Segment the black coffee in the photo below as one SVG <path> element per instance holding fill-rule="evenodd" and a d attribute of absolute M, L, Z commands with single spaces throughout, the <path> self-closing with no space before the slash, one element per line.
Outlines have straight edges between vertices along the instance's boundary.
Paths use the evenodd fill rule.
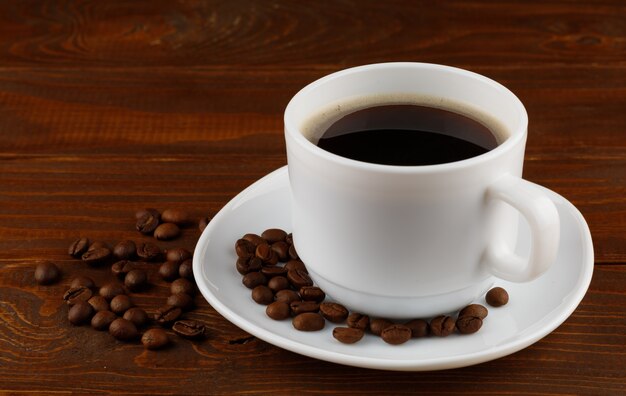
<path fill-rule="evenodd" d="M 424 106 L 407 104 L 409 105 L 385 105 L 366 108 L 346 115 L 335 122 L 322 134 L 318 144 L 320 148 L 340 156 L 360 161 L 378 164 L 407 166 L 440 164 L 458 161 L 474 157 L 490 151 L 498 145 L 496 138 L 490 129 L 481 123 L 469 117 L 448 110 Z"/>

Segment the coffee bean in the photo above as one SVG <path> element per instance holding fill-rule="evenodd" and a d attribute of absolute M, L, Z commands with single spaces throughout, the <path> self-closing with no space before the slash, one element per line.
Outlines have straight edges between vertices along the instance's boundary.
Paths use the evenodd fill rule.
<path fill-rule="evenodd" d="M 194 304 L 194 300 L 190 295 L 183 293 L 174 294 L 169 296 L 166 303 L 169 305 L 177 307 L 183 310 L 188 310 L 192 308 Z"/>
<path fill-rule="evenodd" d="M 137 220 L 141 218 L 143 216 L 147 214 L 151 214 L 152 215 L 159 220 L 161 216 L 159 211 L 157 209 L 151 208 L 147 208 L 139 210 L 135 214 L 135 219 Z"/>
<path fill-rule="evenodd" d="M 455 321 L 452 317 L 448 316 L 441 315 L 432 319 L 430 323 L 430 330 L 433 335 L 441 337 L 445 337 L 451 335 L 455 328 Z"/>
<path fill-rule="evenodd" d="M 279 241 L 284 241 L 287 235 L 287 234 L 284 230 L 274 228 L 276 229 L 268 229 L 264 231 L 260 236 L 270 244 L 272 244 Z"/>
<path fill-rule="evenodd" d="M 34 277 L 37 283 L 41 285 L 49 285 L 55 283 L 59 279 L 61 274 L 59 268 L 53 263 L 49 261 L 45 261 L 37 264 L 36 269 L 35 267 Z"/>
<path fill-rule="evenodd" d="M 490 305 L 494 307 L 499 307 L 507 304 L 509 300 L 509 296 L 506 290 L 500 287 L 495 287 L 488 291 L 486 295 L 486 302 Z"/>
<path fill-rule="evenodd" d="M 196 289 L 193 283 L 187 279 L 183 278 L 179 278 L 172 282 L 170 289 L 172 294 L 185 293 L 191 296 L 195 295 Z"/>
<path fill-rule="evenodd" d="M 278 262 L 278 258 L 275 252 L 272 250 L 270 244 L 264 243 L 257 246 L 255 252 L 256 257 L 260 258 L 264 263 L 269 264 L 275 264 Z"/>
<path fill-rule="evenodd" d="M 313 286 L 313 282 L 307 272 L 303 271 L 299 269 L 289 270 L 287 274 L 287 278 L 296 289 L 299 289 L 306 286 Z"/>
<path fill-rule="evenodd" d="M 161 249 L 156 245 L 147 241 L 146 243 L 140 243 L 137 247 L 137 256 L 143 261 L 155 261 L 161 257 Z"/>
<path fill-rule="evenodd" d="M 286 277 L 282 276 L 276 276 L 272 278 L 271 278 L 268 283 L 268 287 L 273 290 L 272 291 L 276 292 L 282 290 L 290 288 L 290 284 Z"/>
<path fill-rule="evenodd" d="M 127 288 L 132 291 L 137 291 L 142 289 L 147 283 L 148 278 L 147 274 L 144 270 L 140 269 L 135 269 L 126 274 L 124 279 L 124 283 Z"/>
<path fill-rule="evenodd" d="M 152 234 L 159 224 L 160 222 L 160 216 L 157 216 L 158 213 L 150 212 L 145 212 L 142 216 L 137 219 L 136 223 L 136 227 L 137 231 L 147 235 Z"/>
<path fill-rule="evenodd" d="M 259 245 L 259 244 L 266 243 L 266 241 L 258 235 L 257 234 L 247 233 L 249 234 L 245 234 L 242 238 L 254 244 L 255 247 Z"/>
<path fill-rule="evenodd" d="M 78 286 L 80 287 L 75 287 L 71 288 L 65 292 L 63 296 L 63 300 L 70 306 L 74 305 L 79 302 L 87 302 L 91 298 L 93 294 L 90 288 L 82 286 Z"/>
<path fill-rule="evenodd" d="M 278 276 L 284 276 L 288 273 L 287 272 L 283 267 L 275 266 L 265 266 L 267 267 L 262 267 L 261 271 L 266 277 L 270 278 Z"/>
<path fill-rule="evenodd" d="M 333 329 L 333 337 L 339 341 L 345 344 L 353 344 L 361 340 L 364 336 L 364 332 L 362 329 L 349 327 L 337 327 Z"/>
<path fill-rule="evenodd" d="M 136 327 L 140 327 L 144 325 L 148 322 L 148 316 L 146 312 L 142 309 L 137 307 L 132 307 L 124 312 L 123 318 L 130 321 L 135 324 Z"/>
<path fill-rule="evenodd" d="M 137 268 L 137 263 L 130 261 L 126 260 L 122 260 L 115 263 L 111 266 L 111 272 L 116 276 L 121 279 L 125 277 L 127 273 Z"/>
<path fill-rule="evenodd" d="M 117 244 L 113 249 L 112 253 L 115 258 L 119 260 L 129 260 L 134 258 L 136 254 L 136 246 L 134 242 L 130 240 L 125 240 L 127 241 L 122 241 Z"/>
<path fill-rule="evenodd" d="M 193 280 L 194 278 L 192 264 L 192 260 L 189 259 L 182 262 L 179 268 L 179 276 L 186 279 Z"/>
<path fill-rule="evenodd" d="M 88 248 L 87 251 L 89 251 L 101 248 L 105 248 L 111 250 L 108 244 L 102 241 L 95 241 L 91 243 Z"/>
<path fill-rule="evenodd" d="M 106 262 L 111 256 L 111 252 L 108 248 L 103 247 L 91 249 L 84 253 L 81 257 L 82 261 L 90 265 L 97 265 Z"/>
<path fill-rule="evenodd" d="M 302 313 L 311 312 L 318 312 L 320 309 L 320 305 L 313 301 L 294 301 L 289 304 L 292 315 L 298 315 Z"/>
<path fill-rule="evenodd" d="M 266 311 L 267 316 L 275 320 L 282 320 L 288 318 L 290 315 L 290 307 L 288 303 L 283 301 L 275 301 L 267 306 Z"/>
<path fill-rule="evenodd" d="M 260 272 L 251 272 L 247 274 L 242 278 L 242 282 L 247 288 L 252 289 L 260 285 L 266 285 L 267 283 L 267 277 Z"/>
<path fill-rule="evenodd" d="M 199 219 L 198 223 L 198 227 L 201 233 L 202 232 L 203 232 L 208 225 L 210 221 L 210 218 L 208 217 L 203 217 Z"/>
<path fill-rule="evenodd" d="M 325 321 L 323 317 L 318 313 L 307 312 L 298 315 L 293 318 L 292 323 L 293 327 L 301 331 L 317 331 L 323 329 L 325 325 Z"/>
<path fill-rule="evenodd" d="M 364 331 L 368 329 L 369 327 L 370 320 L 368 315 L 361 314 L 361 313 L 354 312 L 349 315 L 347 319 L 347 323 L 348 327 L 353 328 L 359 329 Z"/>
<path fill-rule="evenodd" d="M 170 208 L 164 210 L 161 215 L 161 222 L 172 223 L 179 225 L 185 225 L 191 222 L 191 217 L 186 211 L 179 209 L 174 209 Z"/>
<path fill-rule="evenodd" d="M 141 341 L 145 348 L 151 350 L 155 350 L 163 348 L 169 344 L 169 338 L 167 334 L 164 330 L 158 328 L 154 328 L 146 331 L 142 336 Z"/>
<path fill-rule="evenodd" d="M 299 256 L 295 248 L 295 245 L 291 245 L 289 248 L 288 253 L 290 259 L 294 260 L 298 260 L 299 258 Z"/>
<path fill-rule="evenodd" d="M 127 310 L 133 305 L 129 296 L 122 294 L 116 296 L 112 299 L 110 303 L 110 307 L 111 311 L 119 315 L 123 314 Z"/>
<path fill-rule="evenodd" d="M 117 318 L 116 314 L 112 312 L 107 310 L 102 310 L 104 311 L 99 311 L 95 313 L 91 320 L 91 325 L 94 329 L 99 330 L 107 330 L 112 322 Z"/>
<path fill-rule="evenodd" d="M 154 231 L 154 237 L 159 240 L 170 240 L 175 238 L 179 236 L 181 232 L 180 228 L 176 224 L 172 223 L 161 223 Z"/>
<path fill-rule="evenodd" d="M 186 249 L 182 248 L 175 248 L 166 250 L 165 254 L 166 256 L 166 260 L 180 264 L 181 263 L 192 258 L 191 252 Z"/>
<path fill-rule="evenodd" d="M 288 270 L 288 271 L 295 270 L 299 270 L 308 273 L 308 271 L 306 267 L 302 261 L 298 260 L 290 260 L 285 264 L 284 268 Z"/>
<path fill-rule="evenodd" d="M 247 258 L 251 257 L 255 255 L 256 247 L 255 245 L 247 240 L 243 239 L 238 239 L 235 244 L 235 252 L 239 258 Z"/>
<path fill-rule="evenodd" d="M 177 262 L 173 261 L 167 261 L 160 265 L 158 272 L 163 279 L 167 281 L 173 281 L 179 277 L 179 266 L 180 266 Z"/>
<path fill-rule="evenodd" d="M 125 294 L 125 290 L 122 285 L 116 282 L 112 282 L 104 285 L 99 289 L 99 294 L 106 299 L 109 300 L 113 299 L 117 295 Z"/>
<path fill-rule="evenodd" d="M 407 327 L 401 324 L 393 324 L 386 327 L 381 333 L 381 338 L 387 343 L 393 345 L 397 345 L 402 344 L 409 340 L 412 335 L 412 331 Z"/>
<path fill-rule="evenodd" d="M 94 311 L 98 312 L 103 311 L 108 311 L 110 310 L 110 306 L 108 301 L 103 297 L 99 295 L 95 295 L 90 298 L 87 302 L 93 307 Z"/>
<path fill-rule="evenodd" d="M 313 286 L 304 286 L 299 289 L 299 293 L 303 300 L 310 301 L 320 302 L 324 300 L 326 296 L 324 292 L 319 287 Z"/>
<path fill-rule="evenodd" d="M 193 339 L 202 338 L 206 336 L 207 332 L 206 326 L 199 322 L 192 320 L 179 320 L 172 325 L 172 330 L 178 335 L 185 338 Z"/>
<path fill-rule="evenodd" d="M 138 336 L 138 332 L 137 328 L 134 323 L 128 320 L 121 318 L 117 318 L 110 324 L 109 329 L 109 333 L 114 337 L 119 340 L 124 341 L 129 341 L 134 339 Z"/>
<path fill-rule="evenodd" d="M 262 261 L 257 257 L 248 257 L 244 258 L 239 256 L 236 263 L 236 268 L 239 273 L 243 275 L 247 274 L 247 273 L 260 270 L 262 266 Z"/>
<path fill-rule="evenodd" d="M 456 323 L 456 327 L 461 334 L 471 334 L 477 332 L 482 326 L 483 322 L 480 317 L 471 316 L 462 316 L 457 319 Z"/>
<path fill-rule="evenodd" d="M 162 325 L 167 325 L 172 323 L 178 319 L 182 315 L 182 311 L 180 308 L 168 305 L 167 305 L 158 309 L 155 314 L 154 318 L 156 322 Z"/>
<path fill-rule="evenodd" d="M 275 295 L 275 301 L 280 301 L 285 302 L 289 304 L 294 301 L 300 301 L 301 299 L 298 293 L 292 290 L 279 290 Z"/>
<path fill-rule="evenodd" d="M 76 240 L 71 243 L 68 249 L 68 254 L 73 257 L 77 258 L 81 258 L 82 254 L 86 252 L 89 246 L 89 239 L 87 238 L 81 238 Z"/>
<path fill-rule="evenodd" d="M 289 246 L 287 243 L 283 241 L 272 243 L 271 248 L 277 256 L 278 257 L 278 261 L 283 262 L 287 261 L 289 256 L 288 257 L 288 252 Z"/>
<path fill-rule="evenodd" d="M 68 319 L 71 324 L 75 325 L 79 325 L 84 323 L 90 320 L 94 312 L 92 306 L 85 301 L 78 301 L 69 309 L 68 314 Z"/>
<path fill-rule="evenodd" d="M 348 316 L 349 312 L 343 305 L 336 303 L 326 302 L 320 303 L 320 311 L 323 316 L 328 320 L 335 323 L 340 323 L 344 321 Z"/>
<path fill-rule="evenodd" d="M 91 289 L 95 288 L 95 285 L 94 281 L 90 278 L 86 276 L 78 276 L 72 280 L 70 284 L 70 288 L 82 286 L 87 287 Z"/>
<path fill-rule="evenodd" d="M 274 295 L 272 291 L 268 286 L 260 285 L 255 287 L 252 291 L 251 295 L 253 300 L 259 304 L 266 305 L 271 304 L 274 300 Z"/>
<path fill-rule="evenodd" d="M 292 233 L 290 233 L 285 237 L 285 241 L 288 245 L 292 245 L 293 243 L 293 238 Z"/>
<path fill-rule="evenodd" d="M 422 319 L 415 319 L 403 324 L 411 330 L 411 338 L 417 338 L 427 336 L 429 332 L 429 326 L 428 322 Z"/>
<path fill-rule="evenodd" d="M 386 319 L 378 318 L 376 319 L 370 320 L 370 329 L 371 333 L 372 333 L 379 336 L 381 335 L 383 330 L 388 327 L 394 324 L 394 323 Z"/>
<path fill-rule="evenodd" d="M 471 304 L 463 308 L 459 313 L 459 317 L 466 316 L 479 317 L 477 318 L 483 319 L 488 316 L 488 312 L 487 308 L 479 304 Z"/>

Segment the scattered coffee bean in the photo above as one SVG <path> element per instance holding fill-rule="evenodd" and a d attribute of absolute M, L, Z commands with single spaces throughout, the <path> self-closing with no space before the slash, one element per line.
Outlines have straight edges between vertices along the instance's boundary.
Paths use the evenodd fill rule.
<path fill-rule="evenodd" d="M 487 308 L 479 304 L 471 304 L 463 308 L 459 313 L 459 317 L 466 316 L 479 317 L 477 318 L 483 319 L 488 316 L 488 312 Z"/>
<path fill-rule="evenodd" d="M 297 315 L 293 319 L 292 324 L 295 329 L 302 331 L 317 331 L 323 329 L 325 325 L 325 321 L 322 315 L 318 313 L 308 312 Z"/>
<path fill-rule="evenodd" d="M 166 332 L 162 329 L 157 328 L 153 328 L 146 331 L 142 336 L 141 341 L 145 348 L 151 350 L 155 350 L 163 348 L 169 344 L 169 338 Z"/>
<path fill-rule="evenodd" d="M 174 294 L 169 296 L 166 303 L 169 305 L 180 308 L 185 311 L 191 309 L 194 304 L 194 300 L 190 295 L 183 293 Z"/>
<path fill-rule="evenodd" d="M 456 327 L 461 334 L 471 334 L 477 332 L 482 326 L 483 322 L 480 317 L 470 316 L 461 316 L 457 319 L 456 323 Z"/>
<path fill-rule="evenodd" d="M 247 240 L 243 239 L 238 239 L 235 244 L 235 252 L 239 258 L 247 258 L 251 257 L 255 255 L 256 247 L 255 245 Z"/>
<path fill-rule="evenodd" d="M 185 225 L 191 222 L 191 217 L 186 211 L 179 209 L 165 209 L 161 215 L 161 221 L 165 223 L 173 223 L 177 225 Z"/>
<path fill-rule="evenodd" d="M 105 248 L 109 250 L 109 245 L 106 243 L 102 241 L 95 241 L 91 243 L 88 248 L 87 251 L 91 251 L 96 249 Z"/>
<path fill-rule="evenodd" d="M 194 283 L 184 278 L 180 278 L 173 281 L 170 288 L 172 294 L 185 293 L 191 296 L 195 295 L 196 289 Z"/>
<path fill-rule="evenodd" d="M 262 265 L 262 261 L 257 257 L 238 257 L 236 264 L 236 268 L 238 272 L 242 275 L 255 271 L 261 270 Z"/>
<path fill-rule="evenodd" d="M 181 278 L 185 278 L 191 280 L 194 278 L 192 265 L 192 261 L 193 260 L 189 259 L 182 262 L 179 268 L 179 275 Z"/>
<path fill-rule="evenodd" d="M 294 260 L 298 260 L 299 258 L 299 256 L 295 248 L 295 245 L 291 245 L 289 248 L 288 253 L 290 259 Z"/>
<path fill-rule="evenodd" d="M 134 258 L 136 254 L 136 246 L 134 242 L 130 240 L 125 240 L 127 241 L 122 241 L 117 244 L 113 249 L 113 256 L 118 260 L 130 260 Z"/>
<path fill-rule="evenodd" d="M 275 301 L 267 306 L 266 311 L 267 316 L 275 320 L 284 320 L 290 316 L 290 307 L 288 303 L 283 301 Z"/>
<path fill-rule="evenodd" d="M 276 229 L 268 229 L 264 231 L 260 236 L 270 244 L 281 241 L 284 241 L 287 235 L 287 234 L 284 230 L 274 228 Z"/>
<path fill-rule="evenodd" d="M 429 326 L 428 322 L 422 319 L 415 319 L 403 324 L 411 330 L 411 338 L 418 338 L 427 336 L 429 333 Z"/>
<path fill-rule="evenodd" d="M 346 320 L 348 316 L 349 312 L 343 305 L 336 303 L 326 302 L 320 303 L 320 311 L 323 316 L 328 320 L 335 323 L 340 323 Z"/>
<path fill-rule="evenodd" d="M 95 289 L 95 284 L 93 280 L 90 278 L 86 276 L 78 276 L 73 279 L 70 284 L 70 288 L 72 288 L 82 286 L 87 287 L 91 289 Z"/>
<path fill-rule="evenodd" d="M 112 299 L 110 303 L 110 307 L 111 311 L 119 315 L 123 314 L 127 310 L 133 305 L 129 296 L 122 294 L 116 296 Z"/>
<path fill-rule="evenodd" d="M 409 340 L 412 335 L 412 331 L 407 326 L 400 324 L 393 324 L 386 327 L 381 333 L 381 338 L 387 343 L 393 345 L 397 345 L 402 344 Z"/>
<path fill-rule="evenodd" d="M 309 301 L 322 302 L 325 298 L 325 293 L 319 287 L 313 286 L 304 286 L 299 289 L 299 293 L 303 300 Z"/>
<path fill-rule="evenodd" d="M 58 267 L 53 263 L 49 261 L 45 261 L 37 264 L 35 270 L 34 277 L 37 283 L 41 285 L 49 285 L 55 283 L 60 277 L 60 271 Z"/>
<path fill-rule="evenodd" d="M 260 285 L 266 285 L 267 283 L 267 277 L 260 272 L 251 272 L 242 277 L 242 282 L 247 288 L 252 289 Z"/>
<path fill-rule="evenodd" d="M 272 250 L 270 245 L 266 243 L 263 243 L 255 247 L 255 255 L 265 263 L 270 263 L 277 264 L 277 258 L 276 253 Z"/>
<path fill-rule="evenodd" d="M 68 249 L 68 254 L 73 257 L 77 258 L 81 258 L 82 254 L 86 252 L 89 246 L 89 240 L 86 238 L 81 238 L 76 240 L 71 243 Z"/>
<path fill-rule="evenodd" d="M 389 326 L 393 325 L 394 323 L 386 319 L 378 318 L 376 319 L 370 320 L 370 331 L 374 334 L 380 336 L 383 330 Z"/>
<path fill-rule="evenodd" d="M 313 282 L 307 272 L 303 271 L 299 269 L 289 270 L 287 274 L 287 278 L 296 289 L 299 289 L 306 286 L 313 286 Z"/>
<path fill-rule="evenodd" d="M 97 248 L 91 249 L 84 253 L 81 257 L 82 261 L 90 265 L 97 265 L 106 262 L 111 256 L 111 252 L 107 247 Z"/>
<path fill-rule="evenodd" d="M 287 243 L 283 241 L 272 243 L 271 248 L 277 256 L 278 257 L 278 261 L 283 262 L 287 261 L 289 256 L 288 257 L 288 252 L 289 246 Z"/>
<path fill-rule="evenodd" d="M 156 322 L 162 325 L 169 325 L 175 321 L 181 316 L 182 312 L 180 308 L 168 305 L 167 305 L 158 309 L 154 316 Z"/>
<path fill-rule="evenodd" d="M 198 227 L 201 233 L 202 232 L 203 232 L 208 225 L 210 221 L 209 217 L 203 217 L 199 219 L 198 223 Z"/>
<path fill-rule="evenodd" d="M 260 285 L 255 287 L 252 291 L 251 295 L 253 300 L 259 304 L 266 305 L 271 304 L 274 300 L 274 295 L 271 289 L 264 285 Z"/>
<path fill-rule="evenodd" d="M 362 329 L 350 327 L 337 327 L 333 329 L 333 337 L 339 341 L 345 344 L 353 344 L 361 340 L 364 336 L 364 332 Z"/>
<path fill-rule="evenodd" d="M 133 270 L 137 268 L 137 263 L 130 261 L 126 260 L 122 260 L 115 263 L 111 266 L 111 272 L 119 278 L 122 279 L 126 276 L 126 274 Z"/>
<path fill-rule="evenodd" d="M 282 267 L 276 266 L 267 266 L 261 268 L 261 272 L 267 277 L 270 278 L 278 276 L 283 276 L 287 275 L 287 271 Z"/>
<path fill-rule="evenodd" d="M 92 306 L 85 301 L 78 301 L 69 309 L 68 314 L 68 319 L 71 324 L 75 325 L 79 325 L 89 321 L 92 316 L 94 312 Z"/>
<path fill-rule="evenodd" d="M 286 277 L 282 276 L 275 276 L 270 279 L 268 283 L 268 287 L 273 290 L 271 291 L 277 292 L 281 290 L 288 289 L 290 286 L 290 284 Z"/>
<path fill-rule="evenodd" d="M 172 223 L 161 223 L 154 231 L 154 237 L 159 240 L 170 240 L 175 238 L 179 236 L 181 232 L 180 228 L 176 224 Z"/>
<path fill-rule="evenodd" d="M 148 316 L 146 312 L 142 309 L 137 307 L 132 307 L 124 312 L 123 318 L 130 321 L 135 324 L 136 327 L 140 327 L 144 325 L 148 322 Z"/>
<path fill-rule="evenodd" d="M 179 320 L 173 324 L 172 329 L 176 334 L 182 337 L 187 338 L 194 339 L 201 338 L 206 336 L 207 330 L 205 325 L 193 320 Z"/>
<path fill-rule="evenodd" d="M 134 323 L 128 320 L 121 318 L 117 318 L 110 324 L 109 329 L 109 333 L 114 337 L 119 340 L 124 341 L 129 341 L 134 339 L 138 336 L 138 332 L 137 328 Z"/>
<path fill-rule="evenodd" d="M 488 291 L 486 295 L 486 302 L 490 305 L 494 307 L 499 307 L 507 304 L 509 300 L 509 296 L 506 290 L 500 287 L 495 287 Z"/>
<path fill-rule="evenodd" d="M 89 288 L 83 286 L 74 287 L 67 290 L 63 296 L 63 300 L 70 306 L 77 304 L 79 302 L 86 302 L 92 297 L 93 293 Z"/>
<path fill-rule="evenodd" d="M 112 282 L 104 285 L 99 289 L 99 294 L 103 297 L 109 301 L 118 295 L 125 294 L 125 290 L 123 286 L 116 282 Z"/>
<path fill-rule="evenodd" d="M 263 238 L 256 234 L 248 233 L 250 234 L 245 234 L 242 238 L 254 244 L 255 247 L 259 245 L 259 244 L 266 243 L 266 242 Z"/>
<path fill-rule="evenodd" d="M 174 261 L 167 261 L 160 265 L 158 272 L 163 279 L 167 281 L 173 281 L 179 277 L 179 266 L 181 265 Z"/>
<path fill-rule="evenodd" d="M 289 304 L 291 312 L 294 316 L 302 313 L 311 312 L 319 312 L 320 308 L 320 304 L 313 301 L 294 301 Z"/>
<path fill-rule="evenodd" d="M 142 289 L 147 283 L 148 278 L 147 274 L 144 270 L 140 269 L 135 269 L 126 274 L 124 279 L 124 283 L 127 288 L 132 291 L 137 291 Z"/>
<path fill-rule="evenodd" d="M 180 264 L 181 263 L 192 258 L 191 252 L 186 249 L 182 248 L 175 248 L 166 250 L 165 254 L 166 256 L 166 260 Z"/>
<path fill-rule="evenodd" d="M 299 270 L 308 273 L 308 271 L 306 267 L 302 261 L 293 259 L 289 261 L 285 264 L 284 268 L 289 271 L 294 270 Z"/>
<path fill-rule="evenodd" d="M 140 243 L 137 247 L 137 255 L 141 260 L 146 261 L 155 261 L 161 257 L 161 249 L 156 245 L 147 241 L 146 243 Z"/>
<path fill-rule="evenodd" d="M 136 226 L 136 230 L 144 234 L 152 234 L 159 224 L 160 222 L 160 215 L 156 212 L 147 211 L 137 219 Z"/>
<path fill-rule="evenodd" d="M 161 217 L 160 213 L 157 209 L 151 208 L 147 208 L 139 210 L 135 214 L 135 219 L 137 220 L 141 218 L 143 216 L 147 214 L 151 214 L 160 221 L 160 217 Z"/>
<path fill-rule="evenodd" d="M 90 298 L 87 302 L 93 307 L 94 311 L 98 312 L 103 311 L 108 311 L 110 310 L 110 306 L 108 301 L 103 297 L 99 295 L 95 295 Z"/>
<path fill-rule="evenodd" d="M 292 290 L 279 290 L 275 295 L 275 301 L 281 301 L 286 303 L 289 304 L 294 301 L 299 301 L 301 300 L 300 295 L 296 292 Z"/>
<path fill-rule="evenodd" d="M 353 328 L 359 329 L 364 331 L 368 329 L 370 321 L 369 316 L 359 313 L 354 312 L 349 315 L 347 319 L 347 323 L 348 327 Z"/>
<path fill-rule="evenodd" d="M 446 337 L 450 335 L 454 331 L 455 327 L 455 321 L 452 317 L 448 316 L 441 315 L 432 319 L 430 323 L 430 330 L 433 335 L 441 337 Z"/>
<path fill-rule="evenodd" d="M 102 310 L 104 311 L 99 311 L 95 313 L 91 320 L 91 325 L 94 329 L 99 330 L 107 330 L 112 322 L 117 318 L 116 314 L 112 312 L 107 310 Z"/>

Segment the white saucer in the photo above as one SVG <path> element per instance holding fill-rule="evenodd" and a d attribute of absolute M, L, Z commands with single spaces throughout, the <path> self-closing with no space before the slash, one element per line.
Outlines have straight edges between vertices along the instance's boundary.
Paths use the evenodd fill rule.
<path fill-rule="evenodd" d="M 348 365 L 379 369 L 417 371 L 446 369 L 472 365 L 502 357 L 527 347 L 551 332 L 567 319 L 582 299 L 590 283 L 593 269 L 593 247 L 588 226 L 579 211 L 565 199 L 552 191 L 545 189 L 557 207 L 562 220 L 561 243 L 557 261 L 546 274 L 529 283 L 519 284 L 502 281 L 496 283 L 509 291 L 510 303 L 500 308 L 491 308 L 481 330 L 473 335 L 452 335 L 446 338 L 432 337 L 412 340 L 400 346 L 387 345 L 378 337 L 368 334 L 358 343 L 351 345 L 341 344 L 332 337 L 333 324 L 328 321 L 325 330 L 317 332 L 301 332 L 294 329 L 290 320 L 275 321 L 265 316 L 265 306 L 258 305 L 250 298 L 250 291 L 241 284 L 241 276 L 235 268 L 234 242 L 247 232 L 259 233 L 268 228 L 282 228 L 290 231 L 290 194 L 287 168 L 283 167 L 269 174 L 246 189 L 227 204 L 213 219 L 202 234 L 195 251 L 193 263 L 194 274 L 199 288 L 206 299 L 221 315 L 242 329 L 267 342 L 291 351 L 319 359 Z M 519 252 L 528 249 L 529 235 L 524 222 L 520 222 Z"/>

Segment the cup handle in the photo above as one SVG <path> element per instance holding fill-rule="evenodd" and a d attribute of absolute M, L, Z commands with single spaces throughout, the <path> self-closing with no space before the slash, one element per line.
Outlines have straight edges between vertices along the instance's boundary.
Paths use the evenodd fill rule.
<path fill-rule="evenodd" d="M 527 259 L 513 252 L 509 246 L 503 241 L 492 241 L 485 251 L 484 260 L 491 273 L 500 278 L 511 281 L 522 282 L 533 280 L 546 271 L 556 259 L 559 244 L 560 232 L 560 221 L 558 212 L 553 202 L 534 184 L 521 178 L 507 174 L 500 178 L 487 189 L 487 200 L 500 200 L 506 202 L 517 210 L 524 216 L 530 227 L 531 241 L 530 255 Z"/>

